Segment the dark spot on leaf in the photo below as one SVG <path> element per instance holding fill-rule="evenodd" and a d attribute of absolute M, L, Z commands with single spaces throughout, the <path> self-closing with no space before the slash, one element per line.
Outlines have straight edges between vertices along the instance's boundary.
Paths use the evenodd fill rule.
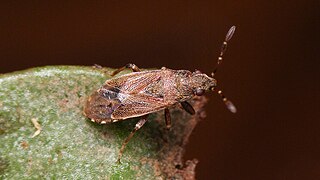
<path fill-rule="evenodd" d="M 29 145 L 26 141 L 22 141 L 20 144 L 23 149 L 27 149 L 29 146 Z"/>

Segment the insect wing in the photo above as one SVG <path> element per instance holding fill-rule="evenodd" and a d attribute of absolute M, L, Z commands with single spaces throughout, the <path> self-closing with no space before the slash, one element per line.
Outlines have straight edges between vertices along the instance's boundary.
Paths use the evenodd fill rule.
<path fill-rule="evenodd" d="M 84 108 L 84 111 L 85 115 L 93 121 L 99 123 L 103 121 L 107 123 L 111 123 L 112 122 L 111 115 L 116 108 L 120 106 L 121 102 L 116 98 L 109 98 L 104 95 L 108 95 L 105 90 L 103 91 L 94 92 L 89 98 Z"/>
<path fill-rule="evenodd" d="M 135 94 L 137 95 L 132 95 L 127 97 L 126 99 L 122 101 L 121 105 L 115 109 L 111 116 L 112 119 L 124 119 L 141 116 L 147 114 L 158 111 L 165 108 L 167 105 L 163 100 L 162 98 L 159 98 L 144 94 Z"/>
<path fill-rule="evenodd" d="M 116 98 L 121 101 L 121 105 L 114 110 L 111 116 L 112 119 L 124 119 L 141 116 L 147 114 L 158 111 L 165 108 L 168 104 L 164 101 L 163 97 L 159 97 L 156 95 L 151 93 L 147 93 L 148 87 L 154 83 L 160 81 L 163 73 L 159 70 L 152 70 L 150 71 L 136 72 L 128 74 L 115 78 L 106 81 L 105 86 L 112 87 L 119 89 L 118 94 Z"/>
<path fill-rule="evenodd" d="M 146 87 L 152 83 L 161 79 L 161 71 L 157 70 L 150 70 L 152 71 L 135 72 L 128 74 L 115 78 L 108 80 L 104 83 L 112 87 L 115 87 L 121 90 L 121 93 L 130 95 L 134 95 L 139 93 L 143 91 Z"/>

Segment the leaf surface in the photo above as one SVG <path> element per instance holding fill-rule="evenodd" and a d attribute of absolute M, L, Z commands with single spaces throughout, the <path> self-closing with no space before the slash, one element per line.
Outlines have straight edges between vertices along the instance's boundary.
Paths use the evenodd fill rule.
<path fill-rule="evenodd" d="M 202 106 L 206 103 L 206 98 L 198 98 L 191 101 L 198 113 L 194 116 L 189 115 L 178 108 L 171 108 L 173 125 L 170 131 L 165 129 L 164 116 L 163 112 L 151 114 L 145 126 L 137 132 L 125 149 L 121 164 L 116 163 L 118 152 L 123 140 L 128 136 L 138 119 L 132 119 L 105 125 L 99 125 L 92 122 L 83 115 L 82 111 L 84 103 L 90 94 L 101 86 L 113 70 L 108 68 L 96 69 L 91 67 L 69 66 L 47 66 L 1 75 L 0 76 L 0 179 L 40 179 L 44 178 L 69 179 L 162 179 L 170 178 L 183 179 L 193 179 L 196 160 L 188 161 L 184 166 L 182 159 L 184 147 L 191 132 L 204 113 Z M 36 120 L 41 126 L 41 131 L 39 135 L 32 137 L 37 130 L 32 120 Z M 125 71 L 119 75 L 129 72 Z"/>

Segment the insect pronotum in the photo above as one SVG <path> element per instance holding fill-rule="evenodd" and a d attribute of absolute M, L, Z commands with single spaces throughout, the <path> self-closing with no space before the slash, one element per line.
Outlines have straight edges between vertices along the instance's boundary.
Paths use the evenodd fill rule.
<path fill-rule="evenodd" d="M 195 111 L 191 105 L 187 101 L 191 99 L 195 96 L 201 96 L 207 91 L 215 91 L 219 94 L 226 106 L 231 112 L 235 113 L 236 109 L 232 102 L 227 99 L 221 90 L 216 90 L 217 82 L 214 78 L 218 68 L 221 63 L 227 48 L 227 44 L 235 32 L 235 26 L 231 26 L 222 44 L 216 67 L 212 73 L 211 77 L 199 71 L 191 72 L 187 70 L 173 70 L 164 67 L 158 70 L 153 70 L 141 71 L 135 64 L 129 64 L 114 71 L 112 77 L 125 69 L 130 68 L 133 72 L 107 80 L 103 86 L 91 95 L 85 105 L 84 114 L 94 122 L 102 124 L 111 123 L 135 117 L 141 117 L 130 134 L 123 142 L 118 155 L 118 161 L 119 163 L 126 145 L 137 131 L 144 125 L 147 120 L 148 114 L 162 110 L 164 110 L 166 127 L 171 128 L 171 119 L 168 107 L 180 103 L 185 111 L 193 115 Z"/>

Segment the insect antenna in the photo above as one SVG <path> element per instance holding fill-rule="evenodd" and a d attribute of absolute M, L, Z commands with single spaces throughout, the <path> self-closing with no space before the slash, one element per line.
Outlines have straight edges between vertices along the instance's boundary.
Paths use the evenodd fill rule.
<path fill-rule="evenodd" d="M 220 64 L 222 63 L 223 57 L 227 49 L 227 45 L 230 40 L 235 32 L 236 26 L 232 26 L 227 33 L 224 41 L 221 46 L 220 52 L 216 66 L 214 70 L 211 75 L 213 78 L 216 73 Z M 228 110 L 229 110 L 233 113 L 236 113 L 237 110 L 233 103 L 229 100 L 227 98 L 220 89 L 217 92 L 220 96 L 225 104 Z M 213 91 L 216 89 L 212 88 Z"/>
<path fill-rule="evenodd" d="M 216 66 L 214 69 L 214 70 L 211 74 L 211 75 L 213 78 L 216 73 L 220 64 L 222 63 L 223 57 L 227 49 L 227 43 L 229 42 L 233 35 L 235 31 L 236 27 L 237 26 L 232 26 L 227 33 L 224 41 L 221 46 L 220 52 Z"/>
<path fill-rule="evenodd" d="M 225 96 L 221 90 L 218 90 L 217 92 L 220 96 L 225 104 L 228 110 L 232 112 L 232 113 L 236 113 L 237 111 L 237 110 L 234 104 L 229 100 Z"/>

